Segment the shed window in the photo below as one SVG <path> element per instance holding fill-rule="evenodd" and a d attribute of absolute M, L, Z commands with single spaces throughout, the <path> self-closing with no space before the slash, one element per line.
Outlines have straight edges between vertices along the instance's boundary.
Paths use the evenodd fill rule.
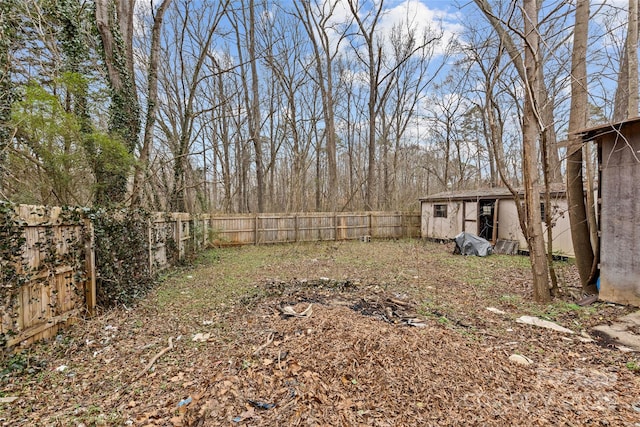
<path fill-rule="evenodd" d="M 434 206 L 434 217 L 437 218 L 447 218 L 447 205 L 445 204 L 437 204 L 435 205 Z"/>

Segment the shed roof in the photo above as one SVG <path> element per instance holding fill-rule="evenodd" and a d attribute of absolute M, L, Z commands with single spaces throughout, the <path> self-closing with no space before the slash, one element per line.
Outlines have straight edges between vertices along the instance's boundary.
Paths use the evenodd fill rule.
<path fill-rule="evenodd" d="M 495 188 L 489 188 L 472 190 L 450 191 L 438 193 L 421 198 L 418 200 L 428 202 L 439 201 L 462 200 L 498 199 L 509 199 L 514 197 L 507 187 L 497 187 Z M 562 184 L 551 184 L 551 195 L 556 196 L 564 196 L 566 192 L 566 187 Z M 524 195 L 524 188 L 517 188 L 516 190 L 520 196 Z"/>
<path fill-rule="evenodd" d="M 590 141 L 595 139 L 603 135 L 611 133 L 619 132 L 622 128 L 630 125 L 635 124 L 640 122 L 640 117 L 636 117 L 628 119 L 622 121 L 600 125 L 594 127 L 588 128 L 575 132 L 575 134 L 583 139 L 583 141 Z"/>

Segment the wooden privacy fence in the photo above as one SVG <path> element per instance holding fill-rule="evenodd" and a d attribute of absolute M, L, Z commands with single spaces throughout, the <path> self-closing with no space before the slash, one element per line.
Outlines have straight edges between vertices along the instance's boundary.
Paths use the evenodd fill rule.
<path fill-rule="evenodd" d="M 420 237 L 420 214 L 396 212 L 369 212 L 365 213 L 306 213 L 249 215 L 207 216 L 200 220 L 208 224 L 205 233 L 209 235 L 208 244 L 225 245 L 266 244 L 360 239 L 367 236 L 371 238 L 400 238 Z"/>
<path fill-rule="evenodd" d="M 101 278 L 96 262 L 95 242 L 96 236 L 91 218 L 85 211 L 77 209 L 50 208 L 21 205 L 15 207 L 17 234 L 21 235 L 21 252 L 13 259 L 0 262 L 0 280 L 5 280 L 0 286 L 0 348 L 29 343 L 56 335 L 60 328 L 80 317 L 94 313 L 96 306 L 96 294 Z M 150 273 L 157 272 L 208 246 L 221 245 L 267 244 L 355 239 L 420 237 L 420 215 L 412 213 L 367 212 L 363 213 L 309 213 L 242 215 L 191 215 L 184 213 L 155 213 L 147 220 L 148 238 L 146 246 Z"/>
<path fill-rule="evenodd" d="M 15 208 L 16 220 L 13 226 L 19 230 L 9 230 L 1 235 L 6 241 L 13 235 L 21 240 L 21 252 L 13 259 L 3 259 L 0 265 L 2 298 L 0 305 L 0 346 L 11 347 L 24 341 L 28 342 L 55 335 L 62 324 L 69 322 L 86 312 L 92 312 L 95 306 L 95 274 L 84 274 L 85 270 L 95 273 L 91 224 L 87 219 L 71 220 L 60 207 L 48 208 L 22 205 Z"/>

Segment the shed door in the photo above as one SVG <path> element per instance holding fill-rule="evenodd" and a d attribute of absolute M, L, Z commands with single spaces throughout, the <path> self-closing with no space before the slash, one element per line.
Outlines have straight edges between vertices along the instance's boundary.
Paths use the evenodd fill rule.
<path fill-rule="evenodd" d="M 494 244 L 496 243 L 497 236 L 498 214 L 499 200 L 495 199 L 490 199 L 486 200 L 480 200 L 478 203 L 479 214 L 478 215 L 479 222 L 478 223 L 478 235 Z"/>
<path fill-rule="evenodd" d="M 477 201 L 464 201 L 464 218 L 463 231 L 469 232 L 474 234 L 478 234 L 478 227 L 477 223 L 478 215 Z"/>

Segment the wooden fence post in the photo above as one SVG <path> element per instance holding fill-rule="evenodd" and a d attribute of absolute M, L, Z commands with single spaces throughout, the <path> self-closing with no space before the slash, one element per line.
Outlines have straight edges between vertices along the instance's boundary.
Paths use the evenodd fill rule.
<path fill-rule="evenodd" d="M 181 219 L 179 215 L 174 215 L 175 225 L 174 238 L 176 241 L 178 252 L 178 259 L 179 261 L 183 260 L 184 249 L 182 239 L 182 228 Z"/>
<path fill-rule="evenodd" d="M 258 245 L 259 240 L 258 238 L 259 230 L 258 221 L 259 219 L 258 214 L 255 214 L 254 221 L 254 245 Z"/>
<path fill-rule="evenodd" d="M 205 214 L 202 220 L 203 234 L 203 242 L 202 240 L 203 249 L 206 249 L 207 245 L 208 237 L 208 224 L 209 224 L 208 220 L 209 214 Z"/>
<path fill-rule="evenodd" d="M 85 261 L 85 268 L 87 273 L 87 277 L 85 287 L 85 301 L 88 314 L 92 317 L 95 313 L 96 301 L 96 276 L 95 253 L 95 236 L 93 224 L 90 219 L 86 218 L 84 220 L 85 237 L 84 239 Z"/>
<path fill-rule="evenodd" d="M 154 240 L 153 225 L 153 221 L 150 217 L 147 221 L 147 225 L 148 229 L 147 231 L 148 239 L 148 254 L 149 270 L 150 274 L 154 274 Z"/>
<path fill-rule="evenodd" d="M 189 225 L 189 240 L 191 243 L 191 249 L 194 253 L 198 250 L 198 246 L 200 243 L 197 238 L 195 230 L 196 228 L 197 217 L 195 217 L 190 214 L 189 215 L 187 222 Z M 190 256 L 194 254 L 188 254 Z M 186 250 L 186 244 L 185 247 Z"/>
<path fill-rule="evenodd" d="M 407 235 L 408 227 L 407 223 L 408 219 L 405 214 L 404 212 L 400 212 L 401 228 L 401 234 L 402 238 L 404 238 L 408 237 Z"/>

